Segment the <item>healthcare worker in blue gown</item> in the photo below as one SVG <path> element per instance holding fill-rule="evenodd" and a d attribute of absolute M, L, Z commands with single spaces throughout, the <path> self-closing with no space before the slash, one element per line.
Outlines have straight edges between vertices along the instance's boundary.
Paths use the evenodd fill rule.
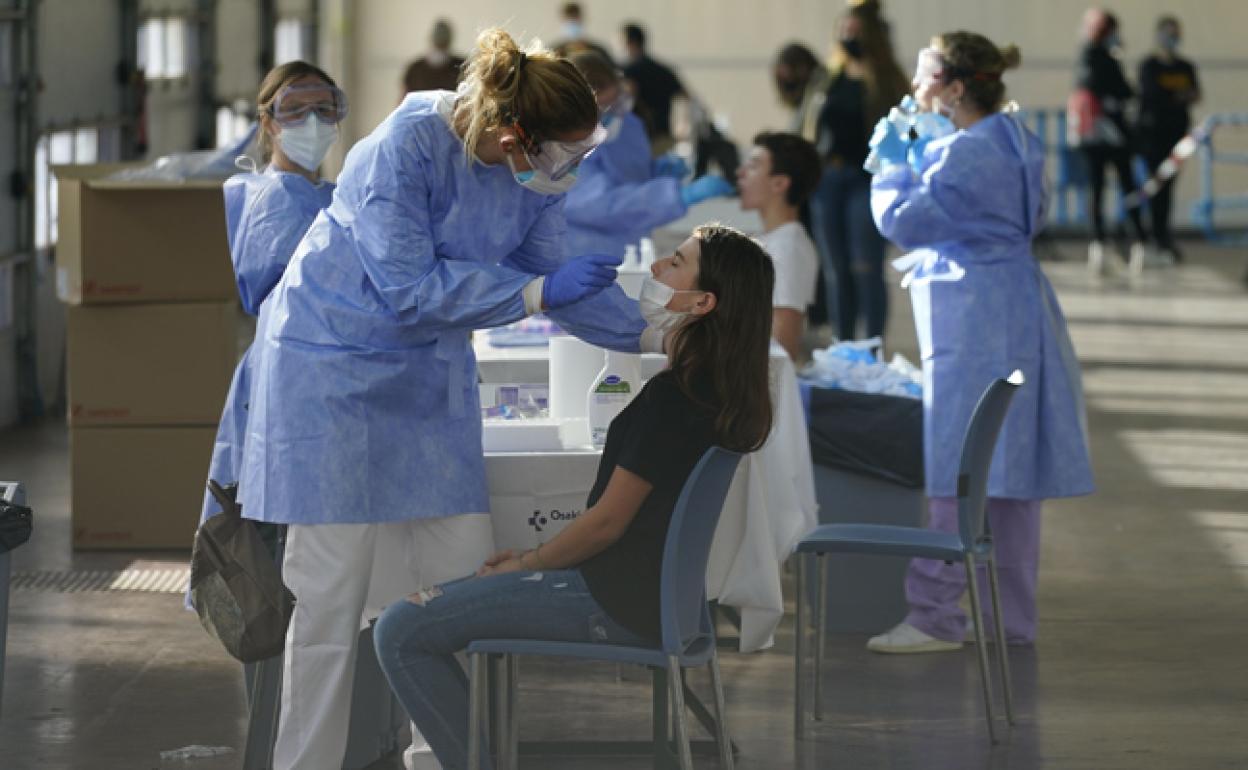
<path fill-rule="evenodd" d="M 538 48 L 523 53 L 505 31 L 483 31 L 457 92 L 415 92 L 347 154 L 332 203 L 312 224 L 260 315 L 240 491 L 244 516 L 288 525 L 282 574 L 297 600 L 287 637 L 275 769 L 339 769 L 344 752 L 358 634 L 365 614 L 422 589 L 473 573 L 493 552 L 471 332 L 546 311 L 565 329 L 593 343 L 622 351 L 639 352 L 646 325 L 636 305 L 614 285 L 618 257 L 565 253 L 564 194 L 576 178 L 578 164 L 603 138 L 592 90 L 572 64 Z"/>
<path fill-rule="evenodd" d="M 734 195 L 736 187 L 720 176 L 708 175 L 685 184 L 681 181 L 688 172 L 687 165 L 676 155 L 667 155 L 652 160 L 651 147 L 644 124 L 632 111 L 634 99 L 624 86 L 619 71 L 597 52 L 585 51 L 569 57 L 593 88 L 607 134 L 603 144 L 582 164 L 577 183 L 566 196 L 565 215 L 568 224 L 567 247 L 570 253 L 602 253 L 623 256 L 627 246 L 649 236 L 654 229 L 684 216 L 690 206 L 709 199 Z"/>
<path fill-rule="evenodd" d="M 897 265 L 906 269 L 924 371 L 924 442 L 931 528 L 957 532 L 957 483 L 959 447 L 977 399 L 993 380 L 1021 369 L 1026 381 L 1014 397 L 996 447 L 989 478 L 987 511 L 995 543 L 1007 641 L 1018 644 L 1031 644 L 1036 634 L 1036 593 L 1042 500 L 1092 493 L 1093 489 L 1080 371 L 1057 298 L 1032 253 L 1031 242 L 1044 226 L 1047 194 L 1042 142 L 1012 114 L 1001 112 L 1004 97 L 1003 72 L 1019 63 L 1017 48 L 1002 49 L 978 34 L 959 32 L 940 36 L 920 54 L 915 97 L 921 107 L 951 120 L 951 133 L 925 131 L 913 144 L 886 120 L 879 124 L 871 143 L 883 165 L 872 185 L 872 213 L 883 236 L 910 253 Z M 963 565 L 915 559 L 905 580 L 910 612 L 901 625 L 868 641 L 869 650 L 902 653 L 958 649 L 967 633 L 967 618 L 957 604 L 967 585 Z"/>
<path fill-rule="evenodd" d="M 234 175 L 224 185 L 227 234 L 243 311 L 255 317 L 285 270 L 293 252 L 317 214 L 331 202 L 334 185 L 318 176 L 317 170 L 337 135 L 336 126 L 346 114 L 347 101 L 332 79 L 319 68 L 299 60 L 276 66 L 264 79 L 257 96 L 259 149 L 269 162 L 263 170 Z M 238 483 L 247 421 L 253 353 L 249 347 L 235 370 L 217 434 L 208 477 L 224 486 Z M 212 495 L 206 493 L 200 522 L 220 512 L 220 506 Z"/>

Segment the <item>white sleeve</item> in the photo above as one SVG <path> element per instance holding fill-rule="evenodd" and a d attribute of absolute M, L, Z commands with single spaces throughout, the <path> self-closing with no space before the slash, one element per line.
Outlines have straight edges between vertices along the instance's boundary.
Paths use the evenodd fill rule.
<path fill-rule="evenodd" d="M 808 306 L 813 304 L 815 298 L 818 264 L 817 256 L 812 243 L 799 224 L 777 232 L 768 240 L 767 247 L 772 257 L 776 275 L 772 306 L 779 308 L 790 308 L 805 313 Z"/>

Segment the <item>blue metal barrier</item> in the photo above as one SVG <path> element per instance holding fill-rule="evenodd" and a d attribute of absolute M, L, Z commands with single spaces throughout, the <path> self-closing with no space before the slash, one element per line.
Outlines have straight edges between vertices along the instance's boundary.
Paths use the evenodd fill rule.
<path fill-rule="evenodd" d="M 1233 231 L 1219 228 L 1215 220 L 1215 213 L 1219 211 L 1248 208 L 1248 194 L 1216 196 L 1214 192 L 1214 180 L 1215 164 L 1248 165 L 1248 153 L 1217 151 L 1214 146 L 1214 133 L 1222 127 L 1248 127 L 1248 113 L 1220 113 L 1208 117 L 1193 134 L 1199 145 L 1201 176 L 1201 196 L 1191 206 L 1191 218 L 1211 243 L 1236 246 L 1248 244 L 1248 231 L 1241 227 Z"/>

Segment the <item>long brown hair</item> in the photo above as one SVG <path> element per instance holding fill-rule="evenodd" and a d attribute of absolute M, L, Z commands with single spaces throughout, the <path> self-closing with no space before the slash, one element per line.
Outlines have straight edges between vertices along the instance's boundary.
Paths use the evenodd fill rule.
<path fill-rule="evenodd" d="M 706 224 L 693 232 L 701 247 L 697 289 L 715 295 L 717 305 L 707 314 L 694 317 L 675 331 L 672 342 L 672 369 L 683 392 L 696 399 L 695 381 L 711 383 L 718 412 L 714 426 L 717 444 L 735 451 L 749 452 L 759 449 L 767 439 L 772 426 L 769 367 L 773 288 L 776 275 L 770 258 L 758 243 L 734 228 Z"/>
<path fill-rule="evenodd" d="M 519 124 L 531 142 L 554 139 L 556 135 L 592 129 L 600 118 L 592 90 L 579 70 L 570 62 L 541 47 L 536 40 L 523 52 L 511 36 L 499 27 L 484 30 L 477 38 L 475 51 L 464 67 L 455 108 L 455 127 L 464 140 L 466 161 L 471 163 L 482 135 L 489 129 Z"/>
<path fill-rule="evenodd" d="M 302 60 L 295 60 L 277 66 L 270 70 L 261 83 L 257 97 L 257 113 L 260 126 L 258 144 L 262 156 L 266 161 L 272 153 L 272 138 L 268 130 L 273 119 L 271 109 L 279 92 L 288 85 L 304 77 L 316 77 L 335 89 L 337 85 L 329 75 L 317 66 Z"/>
<path fill-rule="evenodd" d="M 901 68 L 895 57 L 889 24 L 883 17 L 879 0 L 861 0 L 846 11 L 843 18 L 858 20 L 860 28 L 859 37 L 862 47 L 865 91 L 864 118 L 869 129 L 910 91 L 909 78 Z M 840 46 L 836 46 L 831 55 L 831 69 L 838 71 L 843 69 L 848 58 Z"/>

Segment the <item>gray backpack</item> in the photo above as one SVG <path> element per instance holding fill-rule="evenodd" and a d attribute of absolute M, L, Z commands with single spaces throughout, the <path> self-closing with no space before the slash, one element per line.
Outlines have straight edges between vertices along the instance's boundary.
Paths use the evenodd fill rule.
<path fill-rule="evenodd" d="M 204 628 L 222 643 L 228 653 L 243 663 L 255 662 L 281 654 L 295 599 L 282 580 L 279 565 L 260 527 L 267 527 L 276 540 L 277 525 L 263 525 L 241 517 L 241 508 L 236 501 L 237 485 L 224 488 L 210 479 L 209 489 L 222 508 L 221 513 L 206 520 L 196 534 L 191 562 L 190 597 Z"/>

